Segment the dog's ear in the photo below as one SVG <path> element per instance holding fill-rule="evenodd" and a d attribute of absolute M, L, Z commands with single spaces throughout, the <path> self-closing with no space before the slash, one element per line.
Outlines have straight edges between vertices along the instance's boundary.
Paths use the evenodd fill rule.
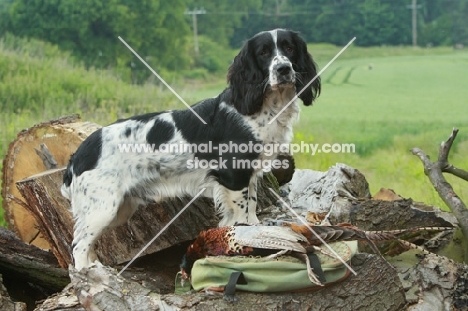
<path fill-rule="evenodd" d="M 317 74 L 317 66 L 312 57 L 307 50 L 307 46 L 304 40 L 300 37 L 298 33 L 293 33 L 293 38 L 296 45 L 298 58 L 296 62 L 293 66 L 294 70 L 299 73 L 299 77 L 296 81 L 296 91 L 298 92 L 302 90 L 304 86 L 308 84 L 311 80 L 315 78 L 311 85 L 301 93 L 299 97 L 303 102 L 303 104 L 307 106 L 311 105 L 314 100 L 319 96 L 321 89 L 321 83 L 320 78 Z"/>
<path fill-rule="evenodd" d="M 249 39 L 244 45 L 239 54 L 235 58 L 228 71 L 227 77 L 227 81 L 230 86 L 230 100 L 232 105 L 243 115 L 250 115 L 261 110 L 263 102 L 263 89 L 262 85 L 263 77 L 262 73 L 256 62 L 253 50 L 253 44 Z"/>

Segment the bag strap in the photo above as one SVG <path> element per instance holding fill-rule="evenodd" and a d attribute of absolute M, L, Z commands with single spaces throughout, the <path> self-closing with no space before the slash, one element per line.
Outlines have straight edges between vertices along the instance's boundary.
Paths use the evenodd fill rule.
<path fill-rule="evenodd" d="M 230 302 L 233 302 L 237 300 L 235 296 L 236 284 L 240 284 L 244 285 L 248 283 L 247 282 L 242 272 L 238 271 L 231 273 L 228 283 L 225 285 L 224 292 L 224 299 Z"/>
<path fill-rule="evenodd" d="M 325 283 L 326 281 L 325 275 L 323 271 L 318 257 L 315 253 L 311 252 L 312 253 L 308 253 L 307 255 L 309 259 L 311 267 L 313 270 L 313 271 L 317 277 L 320 282 Z"/>

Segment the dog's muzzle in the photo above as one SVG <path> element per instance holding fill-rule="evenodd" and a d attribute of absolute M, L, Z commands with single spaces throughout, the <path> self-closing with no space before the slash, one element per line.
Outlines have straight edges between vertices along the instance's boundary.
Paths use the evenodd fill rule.
<path fill-rule="evenodd" d="M 290 62 L 285 56 L 274 57 L 276 58 L 273 61 L 273 65 L 270 72 L 270 85 L 273 87 L 281 85 L 294 84 L 295 82 L 295 73 Z"/>
<path fill-rule="evenodd" d="M 288 64 L 282 63 L 284 64 L 279 64 L 276 69 L 277 78 L 279 83 L 277 84 L 291 83 L 295 83 L 294 79 L 295 75 L 293 74 L 293 70 L 291 66 Z"/>

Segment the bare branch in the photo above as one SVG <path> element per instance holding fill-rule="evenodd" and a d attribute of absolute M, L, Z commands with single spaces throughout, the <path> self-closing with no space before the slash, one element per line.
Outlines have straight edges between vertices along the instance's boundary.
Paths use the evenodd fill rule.
<path fill-rule="evenodd" d="M 449 173 L 460 178 L 466 180 L 464 181 L 468 181 L 468 172 L 461 169 L 457 168 L 452 165 L 448 165 L 448 166 L 442 168 L 442 171 L 445 172 Z"/>
<path fill-rule="evenodd" d="M 464 240 L 466 245 L 465 250 L 465 259 L 468 260 L 468 210 L 465 204 L 458 196 L 453 189 L 451 185 L 447 182 L 442 173 L 447 166 L 449 165 L 447 160 L 450 149 L 458 131 L 457 129 L 454 129 L 451 136 L 449 137 L 447 141 L 442 143 L 439 152 L 438 161 L 432 162 L 426 154 L 419 148 L 414 148 L 410 151 L 415 155 L 419 157 L 423 164 L 425 173 L 442 199 L 451 210 L 458 221 L 464 236 Z"/>
<path fill-rule="evenodd" d="M 439 156 L 438 160 L 440 168 L 441 168 L 442 172 L 447 172 L 467 181 L 468 181 L 468 172 L 464 170 L 457 168 L 449 163 L 448 157 L 450 150 L 459 130 L 456 128 L 454 128 L 451 135 L 446 142 L 442 142 L 439 151 Z"/>
<path fill-rule="evenodd" d="M 439 163 L 444 163 L 444 162 L 448 163 L 448 157 L 450 150 L 459 130 L 457 128 L 453 128 L 452 133 L 447 140 L 447 141 L 441 143 L 441 145 L 439 151 L 439 155 L 438 159 Z"/>
<path fill-rule="evenodd" d="M 419 157 L 423 164 L 426 175 L 427 175 L 426 170 L 428 170 L 433 164 L 430 159 L 420 148 L 414 148 L 410 150 L 413 154 Z"/>

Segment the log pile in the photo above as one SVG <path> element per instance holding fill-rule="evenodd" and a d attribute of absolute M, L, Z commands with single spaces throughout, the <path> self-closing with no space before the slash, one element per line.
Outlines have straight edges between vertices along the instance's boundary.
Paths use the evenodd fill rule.
<path fill-rule="evenodd" d="M 82 122 L 76 116 L 44 123 L 22 132 L 11 145 L 4 162 L 2 196 L 10 230 L 0 228 L 0 270 L 6 285 L 20 279 L 36 288 L 38 293 L 34 298 L 41 302 L 27 301 L 29 309 L 44 310 L 155 310 L 241 310 L 250 309 L 253 305 L 263 310 L 302 310 L 306 308 L 317 310 L 341 309 L 346 310 L 400 310 L 408 306 L 414 310 L 423 310 L 427 303 L 437 301 L 442 309 L 448 306 L 456 310 L 466 310 L 468 306 L 468 266 L 456 263 L 443 256 L 432 255 L 420 257 L 389 244 L 379 245 L 382 251 L 398 256 L 390 259 L 391 265 L 379 255 L 362 253 L 354 257 L 351 264 L 357 275 L 352 275 L 343 282 L 331 285 L 315 292 L 262 294 L 238 293 L 239 301 L 234 304 L 224 301 L 222 296 L 192 292 L 181 295 L 174 294 L 174 278 L 187 245 L 200 231 L 217 225 L 217 218 L 211 199 L 199 198 L 120 276 L 117 272 L 130 260 L 189 202 L 191 198 L 172 199 L 140 208 L 128 223 L 105 233 L 97 243 L 96 251 L 103 265 L 77 271 L 72 268 L 71 246 L 73 226 L 69 203 L 60 193 L 64 166 L 81 141 L 100 126 Z M 292 181 L 279 189 L 274 176 L 269 174 L 261 182 L 259 188 L 259 219 L 265 223 L 294 219 L 294 211 L 313 223 L 325 220 L 332 223 L 347 222 L 366 230 L 384 230 L 434 226 L 457 226 L 459 222 L 451 213 L 403 198 L 384 188 L 372 198 L 365 177 L 357 170 L 339 163 L 327 171 L 296 170 Z M 434 236 L 420 235 L 410 236 L 411 242 L 464 253 L 461 244 L 449 234 Z M 4 295 L 0 286 L 0 306 L 11 306 L 10 310 L 26 310 L 25 305 L 12 302 L 22 297 L 16 293 L 12 299 Z M 270 189 L 274 189 L 283 196 L 280 202 Z"/>

